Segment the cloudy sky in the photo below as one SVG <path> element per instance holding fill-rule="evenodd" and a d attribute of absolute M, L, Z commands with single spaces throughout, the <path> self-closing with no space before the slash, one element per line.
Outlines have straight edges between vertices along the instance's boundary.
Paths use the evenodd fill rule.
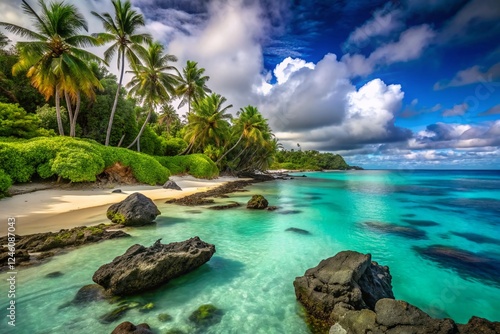
<path fill-rule="evenodd" d="M 312 149 L 341 153 L 349 163 L 369 168 L 500 168 L 500 0 L 353 0 L 132 0 L 134 7 L 145 15 L 147 25 L 145 29 L 164 44 L 169 52 L 180 58 L 177 67 L 181 68 L 188 59 L 197 61 L 210 77 L 209 88 L 223 95 L 234 105 L 233 112 L 249 104 L 256 105 L 268 119 L 278 138 L 288 148 Z M 90 11 L 112 12 L 111 0 L 66 0 L 76 4 L 88 19 L 92 32 L 98 32 L 102 26 L 90 15 Z M 0 4 L 0 20 L 30 27 L 30 22 L 22 14 L 18 0 L 3 0 Z M 36 7 L 36 0 L 27 0 Z M 117 73 L 113 62 L 111 70 Z"/>

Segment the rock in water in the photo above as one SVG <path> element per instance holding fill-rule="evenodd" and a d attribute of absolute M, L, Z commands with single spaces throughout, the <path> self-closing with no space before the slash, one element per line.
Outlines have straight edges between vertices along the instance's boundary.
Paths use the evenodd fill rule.
<path fill-rule="evenodd" d="M 199 267 L 209 260 L 215 252 L 215 246 L 202 241 L 198 236 L 184 241 L 167 244 L 163 244 L 158 240 L 152 247 L 147 247 L 137 244 L 132 246 L 122 255 L 117 257 L 111 262 L 100 267 L 93 275 L 93 281 L 102 286 L 108 291 L 115 295 L 130 295 L 143 291 L 152 289 L 168 282 L 173 279 L 189 272 Z"/>
<path fill-rule="evenodd" d="M 164 189 L 170 189 L 182 191 L 182 188 L 175 183 L 174 181 L 170 180 L 168 180 L 163 186 Z"/>
<path fill-rule="evenodd" d="M 126 226 L 138 226 L 152 223 L 159 214 L 161 214 L 157 207 L 151 199 L 139 193 L 133 193 L 124 200 L 109 207 L 107 211 L 107 218 L 111 220 L 114 223 L 122 224 Z"/>
<path fill-rule="evenodd" d="M 115 328 L 111 334 L 152 334 L 154 333 L 151 329 L 149 325 L 145 323 L 135 326 L 135 325 L 127 321 L 120 324 Z"/>
<path fill-rule="evenodd" d="M 264 209 L 268 207 L 268 201 L 261 195 L 253 195 L 251 199 L 248 201 L 247 206 L 248 209 Z"/>
<path fill-rule="evenodd" d="M 307 270 L 304 276 L 296 278 L 294 282 L 295 293 L 297 298 L 305 307 L 310 314 L 320 319 L 329 320 L 334 310 L 339 311 L 334 313 L 334 321 L 337 314 L 342 315 L 343 310 L 374 308 L 376 301 L 382 298 L 394 298 L 391 283 L 392 278 L 388 267 L 379 266 L 376 262 L 372 262 L 370 253 L 366 255 L 352 251 L 343 251 L 332 257 L 320 262 L 318 266 Z"/>

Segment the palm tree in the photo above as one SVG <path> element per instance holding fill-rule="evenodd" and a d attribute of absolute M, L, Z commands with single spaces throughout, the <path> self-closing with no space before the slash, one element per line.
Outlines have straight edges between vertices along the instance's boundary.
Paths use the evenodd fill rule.
<path fill-rule="evenodd" d="M 150 118 L 152 111 L 156 110 L 157 106 L 170 100 L 175 91 L 175 87 L 178 82 L 178 75 L 166 71 L 173 71 L 178 73 L 177 69 L 173 66 L 169 65 L 169 62 L 174 62 L 178 60 L 175 56 L 163 53 L 164 49 L 163 45 L 157 42 L 149 43 L 148 49 L 138 54 L 142 60 L 141 64 L 135 64 L 132 72 L 134 76 L 127 86 L 130 89 L 129 94 L 136 96 L 143 105 L 148 111 L 147 116 L 137 136 L 128 148 L 132 147 L 136 143 L 139 152 L 140 150 L 140 138 Z"/>
<path fill-rule="evenodd" d="M 171 125 L 175 122 L 180 122 L 179 116 L 177 114 L 174 108 L 171 104 L 165 104 L 162 109 L 160 116 L 159 114 L 158 121 L 159 125 L 165 125 L 165 129 L 167 133 L 170 133 Z"/>
<path fill-rule="evenodd" d="M 252 144 L 262 145 L 264 141 L 264 134 L 269 128 L 267 121 L 258 110 L 255 106 L 249 106 L 240 109 L 239 116 L 234 125 L 234 134 L 241 133 L 236 143 L 219 158 L 216 163 L 217 164 L 229 153 L 239 145 L 244 137 L 246 141 L 245 149 Z"/>
<path fill-rule="evenodd" d="M 229 132 L 229 121 L 233 117 L 226 112 L 233 105 L 222 106 L 227 100 L 219 94 L 213 93 L 194 104 L 192 113 L 188 115 L 188 119 L 187 130 L 184 138 L 189 144 L 185 151 L 180 154 L 188 154 L 193 148 L 197 149 L 201 147 L 205 147 L 208 143 L 213 143 L 217 146 L 221 146 L 228 136 Z"/>
<path fill-rule="evenodd" d="M 180 108 L 187 103 L 188 105 L 188 114 L 191 113 L 191 108 L 192 102 L 196 103 L 197 101 L 206 96 L 207 93 L 211 93 L 211 90 L 206 86 L 206 82 L 210 79 L 209 76 L 204 76 L 205 68 L 197 68 L 197 62 L 192 61 L 188 60 L 186 66 L 184 67 L 182 75 L 180 81 L 180 85 L 176 89 L 177 95 L 181 97 L 181 101 L 177 108 Z"/>
<path fill-rule="evenodd" d="M 74 5 L 64 3 L 52 2 L 47 6 L 43 0 L 38 1 L 41 11 L 36 11 L 24 0 L 22 4 L 23 11 L 34 20 L 35 31 L 10 23 L 0 22 L 0 26 L 4 26 L 9 31 L 31 40 L 17 43 L 17 47 L 19 51 L 19 61 L 13 66 L 12 71 L 14 75 L 27 70 L 27 75 L 33 85 L 47 99 L 55 95 L 58 128 L 60 135 L 64 135 L 60 109 L 60 97 L 64 94 L 68 94 L 75 99 L 81 89 L 86 94 L 90 94 L 94 86 L 99 86 L 98 81 L 93 75 L 87 63 L 91 61 L 102 61 L 100 58 L 81 48 L 82 47 L 99 45 L 99 41 L 93 37 L 79 34 L 83 31 L 88 31 L 87 22 Z"/>
<path fill-rule="evenodd" d="M 118 69 L 120 69 L 120 76 L 116 93 L 108 124 L 105 145 L 109 145 L 113 121 L 116 110 L 123 79 L 125 62 L 126 57 L 131 65 L 138 62 L 137 52 L 144 52 L 143 48 L 140 44 L 152 41 L 152 35 L 137 33 L 137 29 L 145 25 L 144 19 L 142 15 L 133 10 L 130 1 L 113 0 L 112 3 L 115 10 L 115 14 L 114 18 L 108 13 L 99 14 L 93 11 L 91 13 L 99 19 L 102 23 L 106 32 L 95 35 L 105 42 L 115 41 L 104 53 L 105 59 L 108 63 L 118 52 L 117 63 Z"/>

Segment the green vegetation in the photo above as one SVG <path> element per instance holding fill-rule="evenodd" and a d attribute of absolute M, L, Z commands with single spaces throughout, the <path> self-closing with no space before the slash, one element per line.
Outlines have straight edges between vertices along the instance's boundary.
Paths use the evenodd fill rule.
<path fill-rule="evenodd" d="M 275 162 L 271 165 L 271 169 L 303 170 L 345 170 L 351 168 L 344 160 L 342 156 L 330 153 L 322 153 L 312 150 L 305 151 L 281 150 L 276 153 Z"/>
<path fill-rule="evenodd" d="M 3 136 L 22 138 L 32 138 L 38 136 L 50 135 L 52 133 L 44 129 L 40 129 L 40 119 L 35 114 L 29 114 L 21 107 L 17 104 L 0 103 L 0 132 Z"/>
<path fill-rule="evenodd" d="M 202 178 L 211 179 L 217 177 L 219 173 L 218 169 L 214 162 L 204 154 L 193 154 L 186 156 L 160 157 L 155 157 L 162 165 L 170 170 L 174 174 L 190 174 L 198 178 Z"/>

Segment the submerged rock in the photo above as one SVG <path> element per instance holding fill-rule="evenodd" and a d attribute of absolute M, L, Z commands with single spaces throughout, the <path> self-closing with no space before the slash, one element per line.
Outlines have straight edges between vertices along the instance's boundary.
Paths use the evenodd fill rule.
<path fill-rule="evenodd" d="M 302 211 L 300 210 L 282 210 L 277 212 L 280 214 L 285 215 L 289 215 L 302 213 Z"/>
<path fill-rule="evenodd" d="M 56 272 L 52 272 L 45 275 L 45 277 L 50 278 L 56 278 L 64 275 L 65 274 L 59 271 L 54 271 Z"/>
<path fill-rule="evenodd" d="M 122 224 L 126 226 L 139 226 L 153 223 L 157 216 L 161 213 L 151 199 L 139 193 L 133 193 L 124 200 L 109 207 L 106 214 L 108 219 L 110 219 L 113 223 Z"/>
<path fill-rule="evenodd" d="M 173 317 L 170 315 L 166 313 L 162 313 L 157 316 L 159 317 L 157 317 L 160 322 L 168 322 L 173 320 Z"/>
<path fill-rule="evenodd" d="M 278 209 L 278 207 L 276 206 L 268 206 L 267 209 L 269 211 L 274 211 Z"/>
<path fill-rule="evenodd" d="M 129 295 L 155 288 L 173 279 L 189 272 L 197 268 L 210 260 L 215 251 L 215 246 L 202 241 L 198 236 L 185 241 L 166 244 L 161 244 L 160 240 L 156 241 L 153 246 L 147 247 L 137 244 L 132 246 L 122 255 L 117 257 L 111 262 L 100 267 L 93 275 L 93 281 L 104 287 L 106 290 L 115 295 Z"/>
<path fill-rule="evenodd" d="M 393 224 L 378 222 L 366 222 L 362 224 L 364 227 L 377 232 L 391 234 L 404 237 L 406 238 L 419 240 L 424 239 L 428 239 L 427 234 L 425 231 L 413 227 L 407 226 L 402 226 Z"/>
<path fill-rule="evenodd" d="M 224 210 L 238 207 L 242 206 L 237 202 L 234 202 L 234 201 L 227 204 L 212 206 L 207 209 L 214 210 Z"/>
<path fill-rule="evenodd" d="M 189 316 L 189 320 L 194 323 L 198 327 L 206 327 L 220 322 L 223 314 L 223 312 L 211 304 L 202 305 Z"/>
<path fill-rule="evenodd" d="M 170 180 L 168 180 L 163 186 L 164 189 L 170 189 L 182 191 L 182 188 L 175 183 L 174 181 Z"/>
<path fill-rule="evenodd" d="M 425 220 L 407 219 L 402 219 L 403 222 L 416 226 L 427 227 L 436 226 L 440 225 L 436 222 L 431 220 Z"/>
<path fill-rule="evenodd" d="M 290 228 L 288 228 L 284 231 L 293 232 L 299 234 L 306 235 L 310 235 L 312 234 L 308 231 L 303 229 L 292 227 Z"/>
<path fill-rule="evenodd" d="M 97 284 L 88 284 L 79 289 L 76 295 L 70 304 L 78 305 L 85 304 L 91 302 L 103 300 L 108 300 L 112 298 L 111 294 L 107 293 L 103 287 Z"/>
<path fill-rule="evenodd" d="M 473 242 L 480 244 L 487 244 L 500 245 L 500 240 L 495 238 L 490 237 L 474 233 L 470 233 L 466 232 L 466 233 L 455 232 L 451 232 L 451 234 L 461 237 Z"/>
<path fill-rule="evenodd" d="M 111 334 L 152 334 L 154 333 L 151 329 L 149 325 L 145 323 L 140 324 L 136 326 L 130 322 L 127 321 L 120 324 L 115 328 Z"/>
<path fill-rule="evenodd" d="M 261 195 L 253 195 L 251 199 L 248 201 L 247 206 L 248 209 L 257 209 L 261 210 L 266 208 L 268 207 L 268 203 L 267 199 L 263 198 L 265 197 Z"/>

